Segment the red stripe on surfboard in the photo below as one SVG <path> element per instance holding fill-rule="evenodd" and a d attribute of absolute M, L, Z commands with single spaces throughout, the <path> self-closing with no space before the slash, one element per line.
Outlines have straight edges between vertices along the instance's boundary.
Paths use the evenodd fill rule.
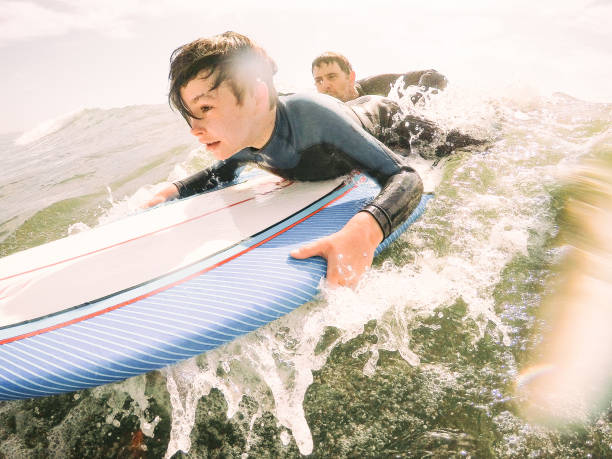
<path fill-rule="evenodd" d="M 13 337 L 0 340 L 0 345 L 6 344 L 62 328 L 73 324 L 87 320 L 149 297 L 194 278 L 241 256 L 259 246 L 271 240 L 311 217 L 355 189 L 357 185 L 355 185 L 321 207 L 281 230 L 265 239 L 217 263 L 177 281 L 121 303 L 109 307 L 59 324 Z"/>
<path fill-rule="evenodd" d="M 6 280 L 37 271 L 55 266 L 81 258 L 88 256 L 107 250 L 159 233 L 199 219 L 220 211 L 236 206 L 255 199 L 258 196 L 264 195 L 270 192 L 266 192 L 251 197 L 202 214 L 172 225 L 126 240 L 98 249 L 61 260 L 56 262 L 4 277 L 0 278 L 0 282 Z M 288 182 L 285 186 L 280 182 L 276 184 L 284 188 L 294 183 L 295 182 Z"/>

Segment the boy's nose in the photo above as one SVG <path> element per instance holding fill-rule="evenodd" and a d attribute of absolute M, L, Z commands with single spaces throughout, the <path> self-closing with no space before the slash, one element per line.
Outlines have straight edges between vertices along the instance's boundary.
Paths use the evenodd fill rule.
<path fill-rule="evenodd" d="M 191 131 L 190 131 L 193 135 L 197 136 L 205 131 L 204 124 L 201 120 L 195 119 L 191 119 Z"/>

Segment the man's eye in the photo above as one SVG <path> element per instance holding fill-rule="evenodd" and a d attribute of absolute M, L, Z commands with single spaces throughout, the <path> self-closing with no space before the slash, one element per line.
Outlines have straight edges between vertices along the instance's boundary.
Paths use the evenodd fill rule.
<path fill-rule="evenodd" d="M 319 85 L 320 84 L 322 83 L 322 79 L 315 79 L 315 84 Z"/>

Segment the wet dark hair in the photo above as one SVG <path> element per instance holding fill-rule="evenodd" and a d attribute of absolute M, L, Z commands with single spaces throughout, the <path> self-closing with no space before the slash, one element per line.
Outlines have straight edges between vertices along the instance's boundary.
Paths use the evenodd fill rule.
<path fill-rule="evenodd" d="M 311 66 L 311 73 L 313 72 L 315 67 L 318 67 L 322 64 L 330 64 L 334 62 L 338 63 L 339 66 L 342 71 L 347 74 L 350 74 L 353 70 L 351 65 L 347 58 L 341 54 L 333 52 L 325 52 L 314 59 Z"/>
<path fill-rule="evenodd" d="M 277 102 L 277 93 L 274 87 L 273 76 L 277 70 L 277 66 L 264 50 L 247 37 L 231 31 L 208 38 L 201 38 L 180 47 L 173 51 L 170 58 L 169 89 L 168 99 L 170 106 L 178 110 L 190 125 L 190 118 L 198 119 L 185 104 L 180 95 L 180 90 L 198 75 L 202 71 L 208 71 L 207 77 L 214 75 L 213 89 L 218 88 L 224 81 L 228 81 L 238 104 L 242 103 L 245 91 L 254 85 L 257 80 L 263 81 L 268 86 L 270 108 L 275 107 Z"/>

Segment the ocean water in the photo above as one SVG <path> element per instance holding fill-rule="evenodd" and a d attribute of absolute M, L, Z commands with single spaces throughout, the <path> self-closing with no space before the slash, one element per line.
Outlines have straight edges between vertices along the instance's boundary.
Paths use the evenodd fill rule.
<path fill-rule="evenodd" d="M 429 97 L 425 105 L 410 106 L 408 94 L 391 93 L 407 110 L 421 112 L 447 129 L 456 128 L 491 141 L 478 149 L 459 151 L 437 163 L 414 155 L 411 159 L 435 196 L 423 217 L 381 255 L 356 290 L 324 290 L 316 300 L 265 327 L 223 347 L 159 371 L 95 389 L 32 400 L 0 402 L 0 458 L 65 457 L 479 457 L 612 457 L 611 346 L 604 326 L 610 320 L 610 238 L 612 170 L 612 105 L 582 101 L 565 94 L 541 94 L 517 85 L 493 94 L 456 86 Z M 177 179 L 211 164 L 211 156 L 190 137 L 183 121 L 165 105 L 83 110 L 45 123 L 25 133 L 0 136 L 0 257 L 136 212 L 164 181 Z M 598 285 L 596 298 L 570 288 L 590 280 Z M 561 313 L 572 320 L 556 320 Z"/>

